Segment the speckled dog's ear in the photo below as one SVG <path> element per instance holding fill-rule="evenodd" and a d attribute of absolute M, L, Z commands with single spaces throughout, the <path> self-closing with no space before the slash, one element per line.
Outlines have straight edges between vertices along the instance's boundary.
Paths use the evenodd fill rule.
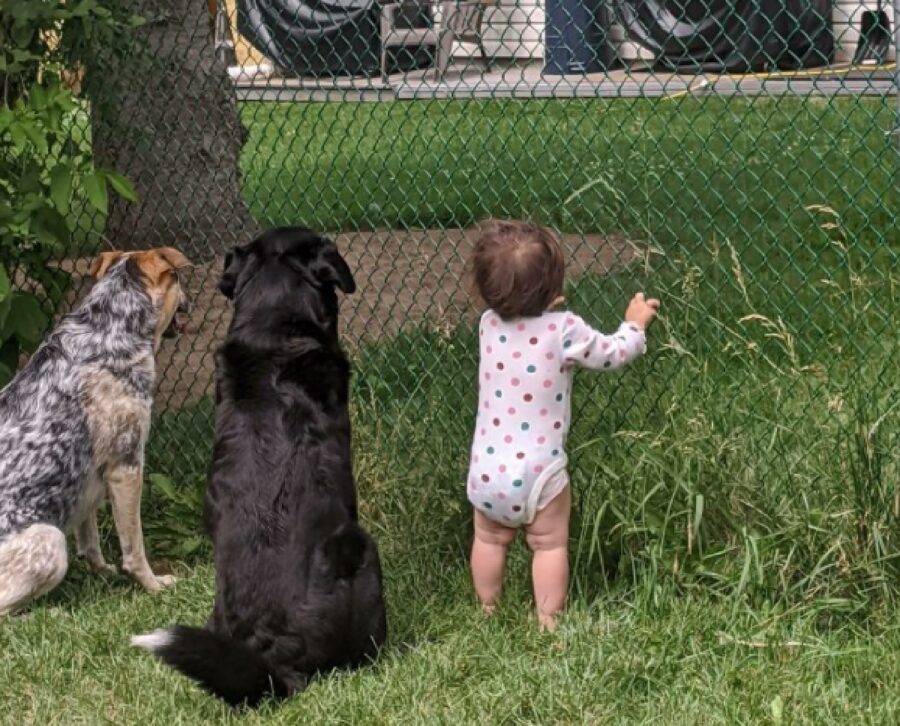
<path fill-rule="evenodd" d="M 123 252 L 118 251 L 102 252 L 92 263 L 89 272 L 97 280 L 101 280 L 111 266 L 125 256 Z"/>

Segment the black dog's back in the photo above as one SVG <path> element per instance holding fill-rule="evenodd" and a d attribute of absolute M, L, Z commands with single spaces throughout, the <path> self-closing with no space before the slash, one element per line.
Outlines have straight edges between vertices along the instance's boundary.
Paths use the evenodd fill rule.
<path fill-rule="evenodd" d="M 220 287 L 235 298 L 235 312 L 228 337 L 218 356 L 216 434 L 204 520 L 215 546 L 216 599 L 207 630 L 179 628 L 135 639 L 181 671 L 230 703 L 255 703 L 268 693 L 284 696 L 302 688 L 313 674 L 336 667 L 361 665 L 375 656 L 386 635 L 380 564 L 374 540 L 358 525 L 348 408 L 349 365 L 337 342 L 337 287 L 347 293 L 354 289 L 352 277 L 332 244 L 303 230 L 275 230 L 232 254 Z"/>

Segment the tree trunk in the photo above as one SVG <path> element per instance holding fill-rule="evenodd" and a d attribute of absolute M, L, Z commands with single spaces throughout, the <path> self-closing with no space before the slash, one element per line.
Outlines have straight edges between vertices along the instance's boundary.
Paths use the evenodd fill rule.
<path fill-rule="evenodd" d="M 225 67 L 214 55 L 211 8 L 215 3 L 196 0 L 131 0 L 133 11 L 147 22 L 135 31 L 140 47 L 123 58 L 112 68 L 97 67 L 87 87 L 93 102 L 92 125 L 96 163 L 124 174 L 134 185 L 139 198 L 135 203 L 112 197 L 105 235 L 109 245 L 119 249 L 135 249 L 167 244 L 178 248 L 196 261 L 210 258 L 255 235 L 256 227 L 240 192 L 239 157 L 246 132 L 240 120 L 232 88 Z"/>

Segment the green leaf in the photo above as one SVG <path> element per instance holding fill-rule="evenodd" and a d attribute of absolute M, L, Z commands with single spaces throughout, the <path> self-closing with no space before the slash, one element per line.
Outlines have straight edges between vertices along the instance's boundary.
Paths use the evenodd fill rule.
<path fill-rule="evenodd" d="M 15 338 L 9 338 L 0 348 L 0 369 L 4 369 L 9 372 L 7 381 L 11 378 L 17 368 L 20 352 L 20 346 L 19 341 Z"/>
<path fill-rule="evenodd" d="M 129 201 L 137 201 L 137 195 L 133 187 L 128 179 L 122 175 L 110 170 L 104 170 L 103 172 L 108 182 L 115 192 L 121 197 Z"/>
<path fill-rule="evenodd" d="M 162 494 L 164 499 L 173 500 L 177 500 L 177 494 L 174 486 L 170 478 L 162 474 L 156 473 L 151 473 L 148 477 L 150 485 L 155 494 Z"/>
<path fill-rule="evenodd" d="M 6 300 L 11 291 L 11 283 L 5 269 L 0 265 L 0 302 Z"/>
<path fill-rule="evenodd" d="M 108 192 L 104 177 L 102 172 L 96 171 L 84 177 L 84 186 L 89 200 L 92 206 L 99 211 L 105 214 L 108 212 Z"/>
<path fill-rule="evenodd" d="M 46 205 L 34 214 L 31 220 L 31 232 L 42 242 L 51 246 L 65 246 L 69 240 L 70 232 L 67 219 L 52 207 Z"/>
<path fill-rule="evenodd" d="M 26 293 L 13 293 L 12 303 L 5 323 L 17 336 L 23 342 L 35 345 L 39 343 L 47 327 L 49 319 L 41 307 L 39 300 L 34 295 Z"/>
<path fill-rule="evenodd" d="M 29 270 L 29 275 L 34 278 L 40 283 L 47 298 L 55 308 L 61 303 L 72 284 L 72 275 L 64 270 L 57 268 L 43 265 Z"/>
<path fill-rule="evenodd" d="M 71 171 L 65 164 L 57 164 L 51 172 L 50 179 L 50 196 L 57 210 L 65 215 L 68 212 L 71 195 L 73 178 Z"/>

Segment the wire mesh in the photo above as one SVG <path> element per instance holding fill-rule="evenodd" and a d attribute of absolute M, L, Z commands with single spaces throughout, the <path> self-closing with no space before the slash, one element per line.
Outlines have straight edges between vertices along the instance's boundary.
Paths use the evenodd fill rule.
<path fill-rule="evenodd" d="M 483 218 L 531 217 L 560 231 L 568 255 L 567 304 L 603 327 L 617 326 L 629 294 L 641 288 L 663 297 L 663 318 L 651 338 L 651 357 L 621 378 L 583 377 L 576 404 L 573 457 L 583 476 L 618 481 L 620 477 L 587 444 L 632 452 L 635 478 L 657 476 L 685 489 L 684 506 L 696 522 L 698 495 L 717 486 L 741 502 L 755 486 L 790 500 L 802 481 L 814 487 L 828 471 L 842 481 L 842 454 L 832 461 L 838 433 L 850 426 L 855 405 L 891 412 L 897 401 L 898 179 L 895 11 L 848 0 L 681 0 L 519 0 L 422 2 L 237 0 L 199 4 L 173 1 L 134 5 L 149 21 L 135 32 L 136 50 L 99 79 L 97 89 L 115 99 L 115 111 L 81 115 L 99 159 L 134 180 L 140 199 L 113 202 L 108 218 L 86 224 L 74 255 L 60 263 L 86 284 L 86 260 L 100 247 L 179 246 L 197 265 L 185 282 L 193 298 L 192 333 L 164 346 L 160 356 L 157 420 L 147 466 L 153 470 L 202 472 L 212 429 L 214 353 L 230 318 L 227 302 L 215 289 L 224 252 L 269 225 L 304 224 L 332 235 L 355 271 L 360 292 L 343 301 L 342 335 L 356 365 L 355 414 L 361 422 L 360 467 L 375 466 L 364 452 L 377 448 L 386 460 L 447 469 L 462 482 L 471 432 L 477 350 L 471 333 L 479 309 L 466 277 L 466 260 Z M 737 456 L 747 481 L 719 481 Z"/>

